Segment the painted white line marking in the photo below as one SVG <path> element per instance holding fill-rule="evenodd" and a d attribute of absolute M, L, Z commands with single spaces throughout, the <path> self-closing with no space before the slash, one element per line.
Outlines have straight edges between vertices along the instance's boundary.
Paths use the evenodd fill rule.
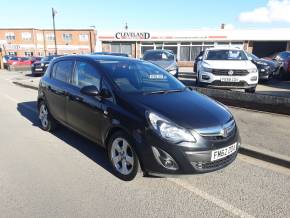
<path fill-rule="evenodd" d="M 212 203 L 235 215 L 244 218 L 252 218 L 255 217 L 238 208 L 226 202 L 207 193 L 193 186 L 187 182 L 177 178 L 168 178 L 166 179 L 173 183 L 174 183 L 177 185 L 182 187 L 187 190 Z"/>
<path fill-rule="evenodd" d="M 287 176 L 290 176 L 290 170 L 285 167 L 284 167 L 267 162 L 262 160 L 256 159 L 255 158 L 240 154 L 239 154 L 237 158 L 240 160 L 252 165 L 253 165 L 273 171 L 278 173 L 283 174 Z"/>

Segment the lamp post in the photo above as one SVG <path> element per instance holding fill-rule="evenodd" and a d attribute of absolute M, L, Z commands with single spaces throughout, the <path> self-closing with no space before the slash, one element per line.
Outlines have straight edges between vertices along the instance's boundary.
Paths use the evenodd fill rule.
<path fill-rule="evenodd" d="M 55 55 L 57 55 L 57 45 L 56 36 L 55 21 L 55 16 L 57 12 L 54 8 L 52 8 L 52 12 L 53 26 L 54 37 L 55 51 Z"/>
<path fill-rule="evenodd" d="M 95 52 L 93 50 L 93 43 L 92 45 L 93 41 L 96 46 L 96 26 L 93 25 L 88 27 L 93 28 L 94 32 L 94 36 L 92 39 L 91 30 L 89 32 L 90 48 L 91 53 Z"/>

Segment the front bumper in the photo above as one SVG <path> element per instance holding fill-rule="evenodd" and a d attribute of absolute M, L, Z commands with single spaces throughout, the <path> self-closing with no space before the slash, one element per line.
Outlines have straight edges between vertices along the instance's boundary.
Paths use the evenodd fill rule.
<path fill-rule="evenodd" d="M 244 89 L 253 88 L 257 86 L 259 77 L 258 72 L 256 73 L 248 73 L 247 75 L 241 76 L 235 76 L 221 75 L 217 75 L 207 72 L 200 72 L 199 75 L 199 84 L 205 86 L 216 88 L 231 89 Z M 222 79 L 224 78 L 234 78 L 238 81 L 234 82 L 223 82 Z"/>
<path fill-rule="evenodd" d="M 239 133 L 237 127 L 234 133 L 226 139 L 218 140 L 211 140 L 205 138 L 201 136 L 197 137 L 197 143 L 183 143 L 178 145 L 170 143 L 165 141 L 155 134 L 152 130 L 148 130 L 146 134 L 146 147 L 144 144 L 137 146 L 142 168 L 144 171 L 154 175 L 184 175 L 189 174 L 204 173 L 213 171 L 221 169 L 225 167 L 234 161 L 237 155 L 240 144 L 240 138 Z M 165 152 L 171 156 L 178 166 L 178 168 L 174 170 L 173 169 L 169 169 L 161 165 L 154 154 L 152 147 Z M 236 151 L 230 155 L 223 158 L 215 161 L 211 161 L 211 155 L 212 151 L 232 145 L 232 144 L 237 143 L 236 147 Z"/>

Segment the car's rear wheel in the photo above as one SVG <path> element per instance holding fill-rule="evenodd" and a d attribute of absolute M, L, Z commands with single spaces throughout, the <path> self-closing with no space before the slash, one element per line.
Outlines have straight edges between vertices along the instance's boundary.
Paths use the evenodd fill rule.
<path fill-rule="evenodd" d="M 56 128 L 57 124 L 55 120 L 52 117 L 48 110 L 47 106 L 44 101 L 41 101 L 39 105 L 39 112 L 38 116 L 39 118 L 41 127 L 43 130 L 51 132 L 52 131 Z"/>
<path fill-rule="evenodd" d="M 127 135 L 124 132 L 120 131 L 115 133 L 111 136 L 111 137 L 108 144 L 108 154 L 111 165 L 116 176 L 121 179 L 126 181 L 130 181 L 134 179 L 140 169 L 140 165 L 139 162 L 138 157 L 134 149 L 131 141 Z"/>

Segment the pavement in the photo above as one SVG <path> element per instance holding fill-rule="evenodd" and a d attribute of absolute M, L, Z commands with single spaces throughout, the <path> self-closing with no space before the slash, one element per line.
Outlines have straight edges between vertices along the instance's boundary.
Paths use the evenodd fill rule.
<path fill-rule="evenodd" d="M 64 128 L 60 128 L 53 134 L 42 131 L 39 127 L 36 109 L 37 91 L 14 85 L 10 80 L 17 74 L 0 72 L 0 170 L 0 205 L 1 217 L 290 217 L 290 169 L 239 154 L 236 161 L 224 169 L 211 173 L 171 178 L 164 178 L 144 177 L 140 174 L 134 181 L 128 182 L 121 181 L 112 174 L 104 150 L 80 136 Z M 254 116 L 249 119 L 238 118 L 239 124 L 245 122 L 240 128 L 242 139 L 252 145 L 257 142 L 253 140 L 250 133 L 256 126 L 246 125 Z M 284 128 L 284 126 L 279 127 L 272 125 L 272 119 L 267 123 L 275 128 Z M 233 112 L 237 118 L 241 112 L 237 109 Z M 273 143 L 276 143 L 277 136 L 272 136 Z M 271 132 L 260 132 L 260 134 L 271 134 Z M 286 134 L 284 130 L 278 135 Z M 242 114 L 243 117 L 250 114 Z M 260 126 L 265 124 L 260 122 Z M 259 127 L 254 131 L 259 131 Z M 270 136 L 266 140 L 263 141 L 270 140 Z"/>

